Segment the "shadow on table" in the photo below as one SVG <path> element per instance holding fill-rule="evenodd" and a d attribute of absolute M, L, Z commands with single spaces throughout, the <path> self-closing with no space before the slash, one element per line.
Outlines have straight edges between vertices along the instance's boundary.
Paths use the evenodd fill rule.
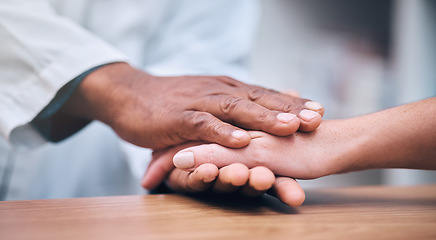
<path fill-rule="evenodd" d="M 323 189 L 309 190 L 306 193 L 306 200 L 302 206 L 341 206 L 349 205 L 372 206 L 419 206 L 436 206 L 436 200 L 435 195 L 426 191 L 412 191 L 406 188 L 388 188 L 355 187 L 353 188 L 344 188 L 321 190 Z M 248 212 L 256 213 L 262 210 L 269 210 L 277 213 L 286 214 L 299 214 L 299 208 L 290 207 L 276 198 L 266 194 L 264 196 L 256 198 L 246 198 L 235 194 L 231 195 L 204 194 L 200 195 L 192 195 L 190 196 L 214 207 L 229 209 L 233 211 Z"/>
<path fill-rule="evenodd" d="M 299 209 L 286 205 L 276 198 L 266 194 L 260 197 L 254 198 L 249 198 L 237 195 L 238 194 L 192 194 L 187 196 L 189 196 L 195 199 L 211 206 L 212 207 L 216 207 L 232 211 L 248 213 L 252 213 L 254 214 L 268 210 L 279 213 L 286 214 L 297 214 Z"/>

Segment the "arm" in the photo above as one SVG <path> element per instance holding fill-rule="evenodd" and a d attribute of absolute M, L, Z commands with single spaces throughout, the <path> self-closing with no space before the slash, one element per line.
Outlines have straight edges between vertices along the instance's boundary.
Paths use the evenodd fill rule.
<path fill-rule="evenodd" d="M 352 142 L 356 146 L 360 146 L 353 151 L 354 159 L 350 157 L 344 164 L 343 171 L 353 171 L 377 168 L 400 168 L 436 170 L 436 121 L 434 121 L 436 114 L 436 97 L 390 109 L 351 120 L 345 126 L 350 129 L 351 135 L 360 136 Z"/>
<path fill-rule="evenodd" d="M 298 98 L 259 87 L 242 83 L 228 77 L 202 76 L 170 77 L 156 77 L 123 63 L 115 63 L 100 68 L 87 76 L 71 98 L 59 113 L 59 117 L 94 119 L 99 120 L 111 126 L 120 137 L 139 146 L 159 149 L 195 140 L 201 140 L 209 142 L 215 142 L 228 147 L 241 147 L 247 145 L 250 140 L 249 135 L 241 128 L 262 130 L 273 134 L 282 136 L 291 134 L 299 128 L 308 131 L 315 129 L 321 123 L 321 115 L 324 111 L 321 105 Z"/>
<path fill-rule="evenodd" d="M 171 149 L 156 156 L 144 178 L 142 183 L 144 187 L 153 186 L 153 179 L 160 177 L 164 169 L 172 169 L 172 159 L 175 166 L 179 168 L 172 172 L 184 170 L 193 174 L 197 174 L 193 170 L 204 163 L 213 164 L 220 168 L 236 162 L 245 164 L 248 168 L 264 166 L 272 170 L 276 175 L 287 176 L 303 179 L 312 179 L 332 174 L 378 168 L 404 168 L 436 170 L 436 121 L 433 120 L 436 115 L 436 97 L 352 119 L 324 121 L 316 131 L 308 133 L 298 132 L 286 137 L 277 137 L 262 132 L 250 131 L 252 139 L 247 147 L 239 149 L 231 149 L 215 144 L 202 144 L 195 146 L 180 146 L 176 149 Z M 280 200 L 292 206 L 299 206 L 304 200 L 304 193 L 297 183 L 288 178 L 279 178 L 274 181 L 273 189 Z M 184 185 L 187 181 L 183 178 L 176 179 L 172 178 L 168 180 Z"/>
<path fill-rule="evenodd" d="M 64 107 L 51 120 L 50 126 L 55 134 L 72 132 L 61 129 L 75 126 L 79 129 L 86 120 L 100 120 L 110 125 L 122 138 L 139 146 L 154 148 L 162 148 L 191 140 L 202 140 L 219 143 L 231 147 L 245 146 L 250 140 L 246 132 L 226 122 L 233 122 L 240 127 L 267 131 L 273 134 L 282 135 L 290 134 L 298 129 L 310 131 L 319 125 L 322 116 L 312 111 L 301 111 L 305 109 L 313 109 L 313 104 L 305 106 L 307 100 L 287 97 L 273 91 L 244 84 L 226 77 L 174 77 L 162 78 L 153 76 L 123 63 L 114 63 L 100 68 L 86 77 Z M 29 139 L 21 130 L 32 130 L 21 126 L 27 125 L 54 96 L 59 89 L 76 76 L 96 65 L 124 60 L 118 52 L 86 31 L 66 19 L 56 15 L 49 2 L 42 1 L 34 2 L 22 0 L 20 1 L 4 1 L 0 6 L 2 33 L 9 44 L 2 45 L 2 57 L 0 67 L 6 72 L 7 80 L 2 82 L 4 86 L 0 95 L 1 111 L 9 113 L 2 116 L 0 127 L 4 137 L 14 144 L 20 144 Z M 315 110 L 322 114 L 323 108 L 317 104 Z M 51 136 L 55 139 L 64 139 L 69 135 L 63 136 Z M 10 62 L 19 62 L 7 68 Z M 32 28 L 32 21 L 38 28 Z M 301 120 L 296 118 L 296 114 L 300 116 Z"/>
<path fill-rule="evenodd" d="M 178 152 L 173 160 L 176 167 L 189 171 L 204 163 L 211 163 L 221 167 L 236 162 L 242 163 L 251 168 L 257 166 L 264 166 L 272 170 L 276 175 L 289 176 L 301 179 L 312 179 L 332 174 L 369 169 L 384 168 L 403 168 L 436 170 L 436 121 L 433 120 L 436 115 L 436 97 L 367 115 L 349 119 L 324 121 L 316 131 L 308 133 L 298 132 L 288 137 L 277 137 L 261 132 L 250 132 L 252 139 L 247 147 L 240 149 L 230 149 L 214 144 L 206 144 L 190 147 Z M 158 163 L 170 162 L 174 154 L 161 155 L 156 164 L 150 171 L 161 168 Z"/>

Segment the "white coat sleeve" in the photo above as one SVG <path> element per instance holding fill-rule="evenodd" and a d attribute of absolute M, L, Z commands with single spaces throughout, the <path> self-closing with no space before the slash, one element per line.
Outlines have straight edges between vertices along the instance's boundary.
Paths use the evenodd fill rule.
<path fill-rule="evenodd" d="M 96 66 L 108 63 L 128 60 L 122 53 L 71 21 L 57 14 L 49 0 L 1 0 L 0 5 L 0 135 L 17 148 L 29 148 L 46 141 L 28 124 L 53 98 L 61 87 L 82 73 Z"/>
<path fill-rule="evenodd" d="M 200 1 L 196 0 L 177 0 L 172 5 L 173 9 L 168 14 L 155 36 L 149 43 L 144 56 L 145 67 L 148 72 L 158 75 L 227 75 L 245 81 L 249 81 L 246 63 L 252 48 L 259 18 L 260 9 L 259 2 L 255 0 L 221 0 L 217 1 L 211 0 Z"/>

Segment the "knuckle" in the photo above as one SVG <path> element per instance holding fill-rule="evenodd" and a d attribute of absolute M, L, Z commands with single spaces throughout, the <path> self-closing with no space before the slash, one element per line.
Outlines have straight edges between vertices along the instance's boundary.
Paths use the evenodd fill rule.
<path fill-rule="evenodd" d="M 205 160 L 206 163 L 210 163 L 214 164 L 218 163 L 216 161 L 222 158 L 219 157 L 219 151 L 216 151 L 216 148 L 219 147 L 217 144 L 210 144 L 206 146 L 206 150 L 208 153 L 207 158 Z"/>
<path fill-rule="evenodd" d="M 269 110 L 265 110 L 261 111 L 258 115 L 258 119 L 256 119 L 260 122 L 262 122 L 266 121 L 269 115 Z"/>
<path fill-rule="evenodd" d="M 281 106 L 281 110 L 285 112 L 295 112 L 297 111 L 299 107 L 298 108 L 297 104 L 293 104 L 285 103 Z"/>
<path fill-rule="evenodd" d="M 206 127 L 211 124 L 212 120 L 212 116 L 210 114 L 201 112 L 195 112 L 191 114 L 191 115 L 188 119 L 189 124 L 195 129 L 201 129 Z"/>
<path fill-rule="evenodd" d="M 188 127 L 185 132 L 190 136 L 190 138 L 194 137 L 194 136 L 203 140 L 207 140 L 209 141 L 215 139 L 219 139 L 226 134 L 226 125 L 218 120 L 212 115 L 208 113 L 202 112 L 193 112 L 185 118 L 187 122 Z"/>
<path fill-rule="evenodd" d="M 243 99 L 242 98 L 234 97 L 228 96 L 230 97 L 227 97 L 221 102 L 220 106 L 221 110 L 223 113 L 227 113 L 235 111 L 242 103 Z"/>
<path fill-rule="evenodd" d="M 221 133 L 225 131 L 225 125 L 223 124 L 211 124 L 209 125 L 212 131 L 215 136 L 213 137 L 219 137 L 219 136 L 223 134 Z"/>
<path fill-rule="evenodd" d="M 260 99 L 266 95 L 267 94 L 267 90 L 266 89 L 258 88 L 253 88 L 248 91 L 248 97 L 251 101 L 255 101 Z"/>
<path fill-rule="evenodd" d="M 271 97 L 279 95 L 280 93 L 274 90 L 255 86 L 248 90 L 248 98 L 252 101 L 254 101 L 262 99 L 267 97 L 271 98 Z"/>

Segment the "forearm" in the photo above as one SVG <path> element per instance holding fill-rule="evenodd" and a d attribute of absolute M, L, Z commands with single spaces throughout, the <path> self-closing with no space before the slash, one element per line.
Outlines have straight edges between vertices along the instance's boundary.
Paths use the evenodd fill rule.
<path fill-rule="evenodd" d="M 345 159 L 347 159 L 348 163 L 344 171 L 352 171 L 379 168 L 400 168 L 423 169 L 436 169 L 436 121 L 434 121 L 436 114 L 436 98 L 429 99 L 405 105 L 368 115 L 344 121 L 354 137 L 349 143 L 356 146 Z"/>
<path fill-rule="evenodd" d="M 130 93 L 130 89 L 123 88 L 127 85 L 126 82 L 132 82 L 133 85 L 137 78 L 146 76 L 147 74 L 130 66 L 128 63 L 112 63 L 98 69 L 89 74 L 82 82 L 66 104 L 61 108 L 60 114 L 78 118 L 93 120 L 98 120 L 110 125 L 112 125 L 118 110 L 128 103 L 122 99 L 127 98 Z M 141 78 L 142 82 L 146 81 L 146 78 Z M 120 84 L 121 80 L 125 83 Z"/>
<path fill-rule="evenodd" d="M 242 147 L 248 144 L 250 137 L 245 131 L 237 127 L 262 130 L 278 135 L 288 135 L 298 130 L 311 131 L 319 125 L 323 111 L 322 106 L 316 103 L 306 105 L 307 99 L 297 98 L 259 87 L 245 84 L 228 77 L 212 76 L 157 77 L 136 69 L 125 63 L 114 63 L 102 67 L 86 77 L 66 104 L 60 114 L 78 118 L 99 120 L 109 125 L 123 139 L 142 147 L 157 149 L 164 148 L 193 140 L 201 140 L 209 142 L 216 142 L 222 145 L 232 147 Z M 231 121 L 234 125 L 225 123 Z M 290 113 L 288 105 L 292 107 Z"/>

